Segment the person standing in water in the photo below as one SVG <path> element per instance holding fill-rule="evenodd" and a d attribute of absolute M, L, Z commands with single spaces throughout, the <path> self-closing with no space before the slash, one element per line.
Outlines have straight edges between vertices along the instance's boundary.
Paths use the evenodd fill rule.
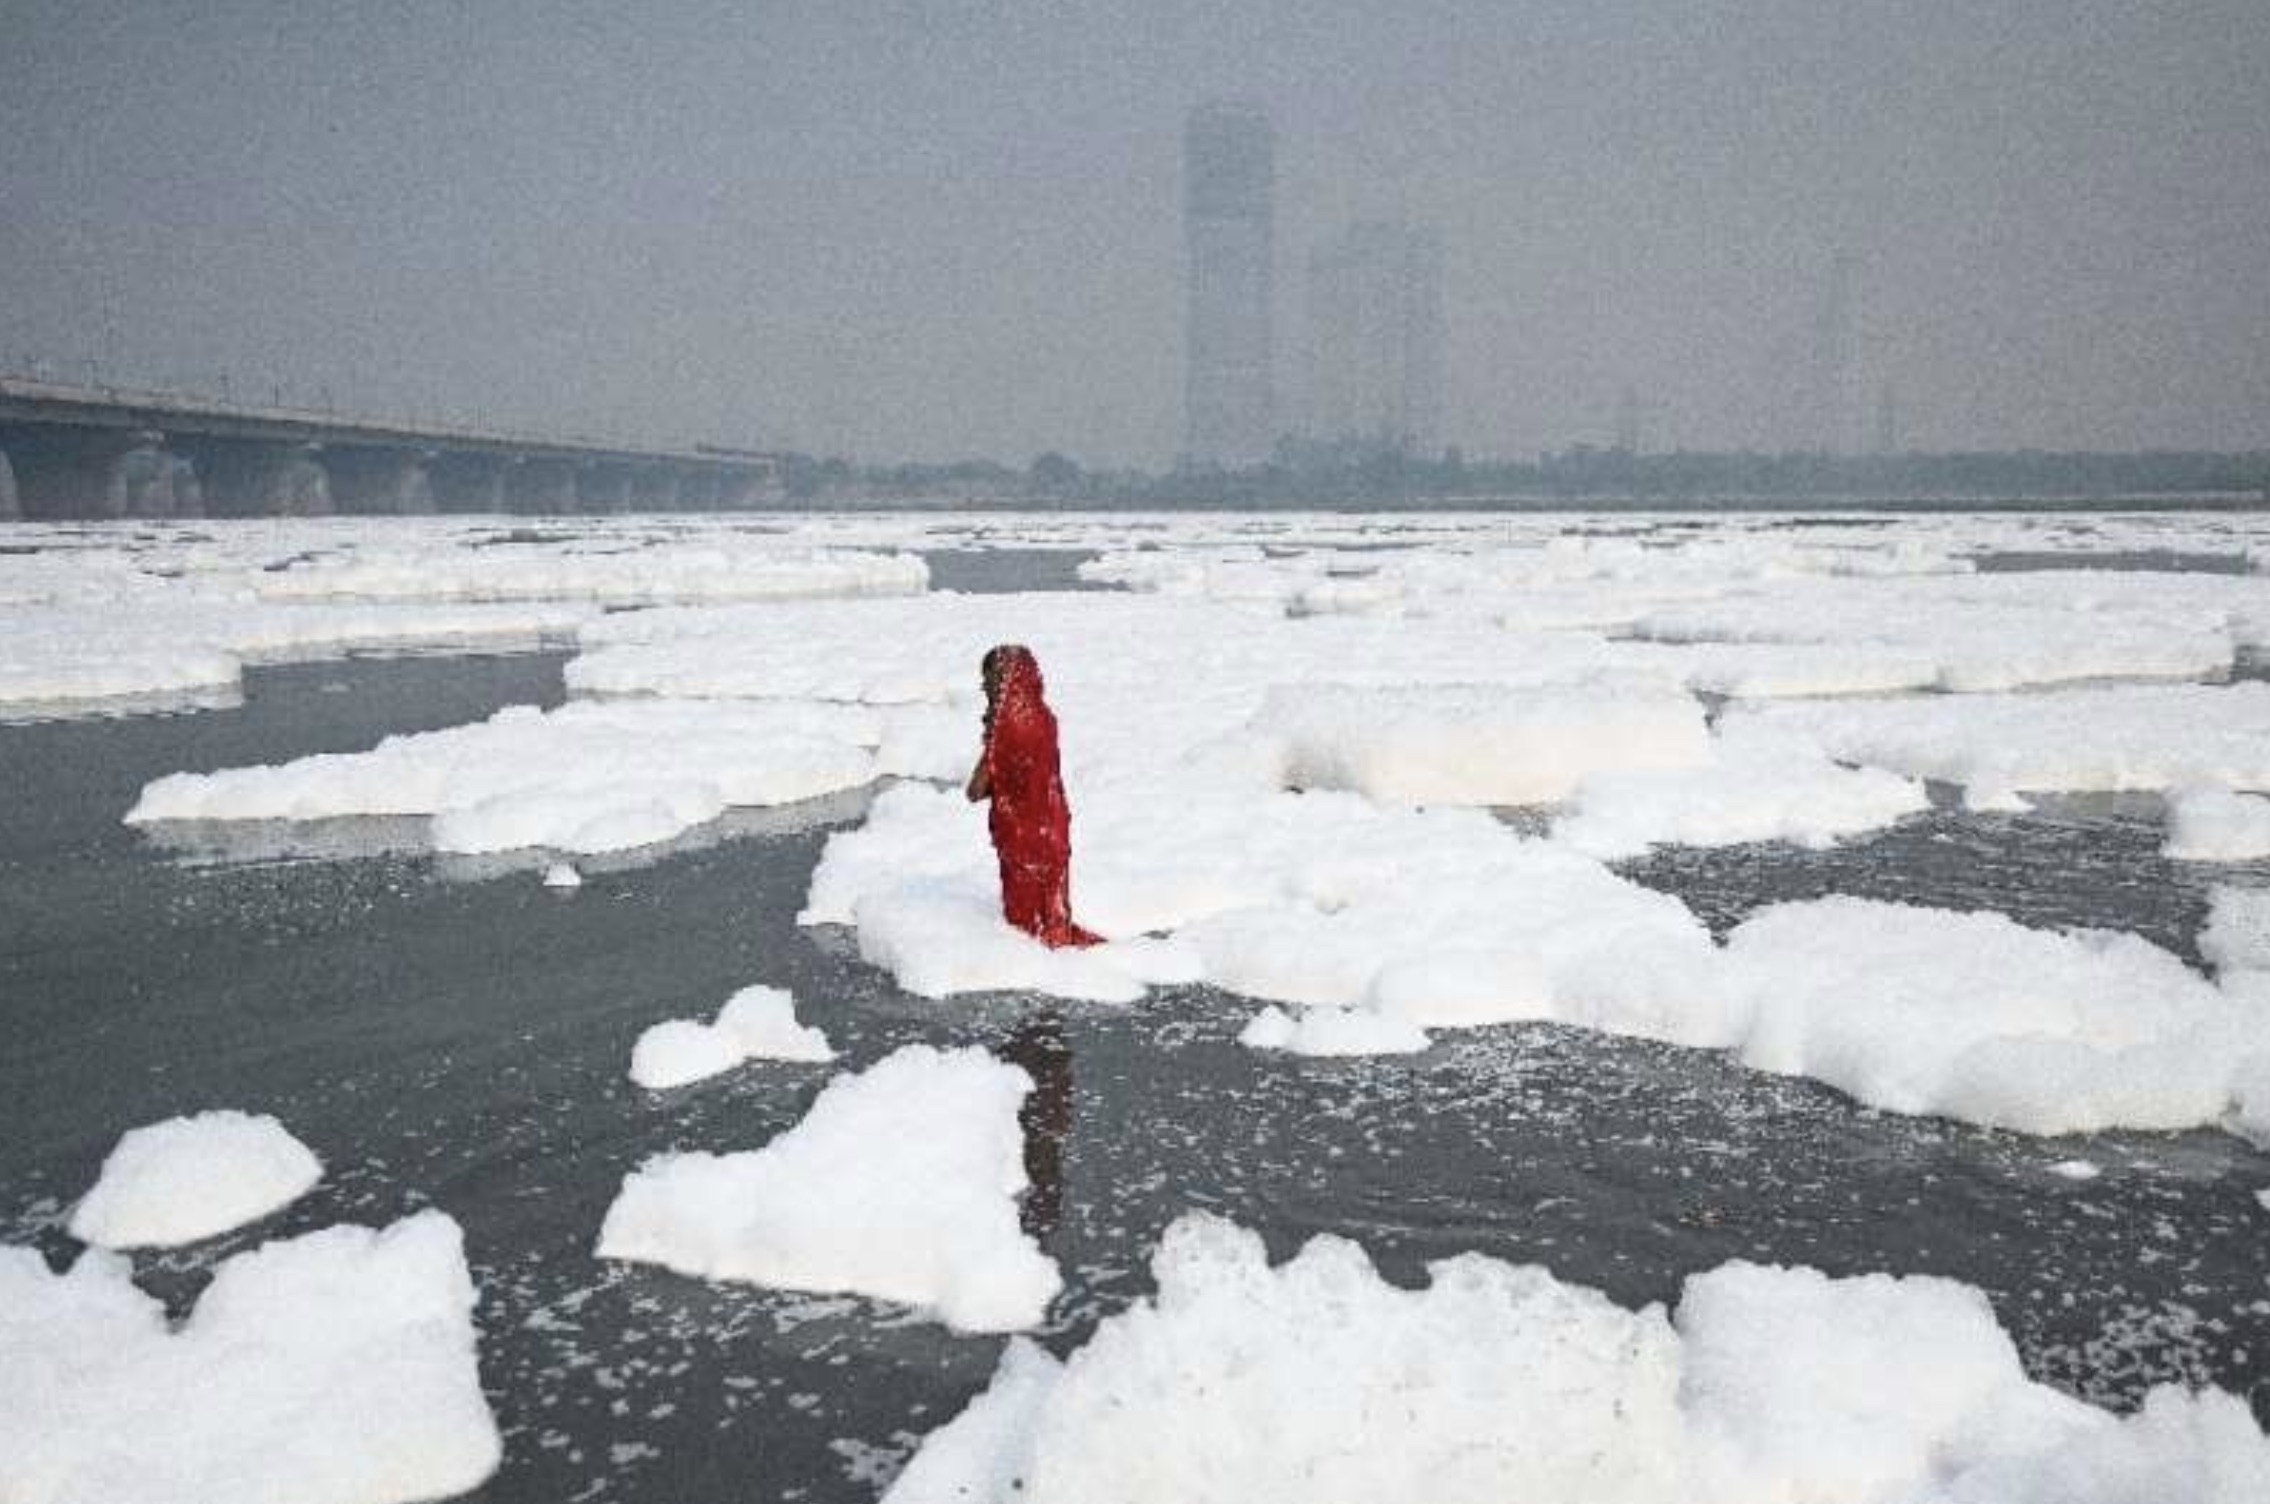
<path fill-rule="evenodd" d="M 1040 669 L 1029 648 L 1005 643 L 985 653 L 980 673 L 986 696 L 983 750 L 965 788 L 970 801 L 990 800 L 989 829 L 999 864 L 1004 915 L 1008 922 L 1052 947 L 1089 946 L 1103 939 L 1073 921 L 1069 888 L 1070 814 L 1062 782 L 1056 720 L 1046 701 Z"/>

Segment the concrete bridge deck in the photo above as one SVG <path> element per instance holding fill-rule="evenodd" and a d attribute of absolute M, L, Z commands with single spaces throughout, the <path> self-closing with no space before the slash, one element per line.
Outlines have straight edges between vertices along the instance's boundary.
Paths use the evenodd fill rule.
<path fill-rule="evenodd" d="M 758 504 L 777 495 L 779 462 L 768 452 L 717 447 L 638 446 L 594 439 L 216 400 L 191 394 L 68 384 L 0 374 L 0 519 L 359 513 L 614 511 L 638 509 L 734 509 Z"/>

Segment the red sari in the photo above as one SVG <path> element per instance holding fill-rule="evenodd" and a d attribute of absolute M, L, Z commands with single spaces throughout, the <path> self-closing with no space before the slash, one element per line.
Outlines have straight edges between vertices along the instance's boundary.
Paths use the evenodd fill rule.
<path fill-rule="evenodd" d="M 992 654 L 997 684 L 986 729 L 982 768 L 990 793 L 989 829 L 999 863 L 1005 919 L 1052 947 L 1093 945 L 1102 940 L 1073 921 L 1069 894 L 1070 816 L 1062 781 L 1056 719 L 1046 703 L 1041 673 L 1031 652 L 1020 647 L 1004 647 Z"/>

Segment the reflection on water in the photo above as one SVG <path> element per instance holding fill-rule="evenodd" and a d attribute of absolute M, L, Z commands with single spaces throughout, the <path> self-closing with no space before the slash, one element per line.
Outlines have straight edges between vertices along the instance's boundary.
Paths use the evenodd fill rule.
<path fill-rule="evenodd" d="M 1027 1016 L 995 1051 L 1001 1059 L 1027 1072 L 1033 1085 L 1020 1107 L 1019 1118 L 1027 1185 L 1019 1215 L 1024 1232 L 1045 1243 L 1054 1233 L 1061 1217 L 1064 1192 L 1063 1152 L 1073 1121 L 1073 1056 L 1060 1012 L 1043 1005 Z"/>

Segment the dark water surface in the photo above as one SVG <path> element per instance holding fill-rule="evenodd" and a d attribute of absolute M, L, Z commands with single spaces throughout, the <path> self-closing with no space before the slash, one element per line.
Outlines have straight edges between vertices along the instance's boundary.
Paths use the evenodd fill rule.
<path fill-rule="evenodd" d="M 2221 1383 L 2270 1415 L 2270 1216 L 2256 1202 L 2270 1158 L 2216 1133 L 2040 1139 L 1865 1111 L 1822 1086 L 1754 1074 L 1713 1055 L 1538 1025 L 1456 1033 L 1420 1057 L 1320 1062 L 1250 1052 L 1233 1042 L 1253 1006 L 1201 988 L 1171 991 L 1124 1011 L 1001 996 L 939 1005 L 902 994 L 835 933 L 793 923 L 830 820 L 857 818 L 842 800 L 556 894 L 522 871 L 468 881 L 465 868 L 402 851 L 328 860 L 190 861 L 118 823 L 142 781 L 171 770 L 283 759 L 560 696 L 557 657 L 380 660 L 253 672 L 242 708 L 180 717 L 0 728 L 0 1236 L 65 1262 L 77 1249 L 58 1224 L 124 1128 L 220 1105 L 276 1114 L 325 1159 L 324 1184 L 278 1217 L 193 1249 L 136 1258 L 146 1286 L 186 1310 L 219 1257 L 277 1235 L 440 1205 L 461 1222 L 479 1285 L 482 1375 L 507 1436 L 507 1461 L 478 1500 L 870 1500 L 914 1439 L 951 1416 L 988 1380 L 1000 1339 L 960 1338 L 875 1301 L 779 1294 L 595 1261 L 589 1250 L 623 1173 L 660 1149 L 755 1147 L 798 1120 L 830 1068 L 761 1063 L 677 1093 L 645 1094 L 624 1078 L 632 1042 L 653 1021 L 705 1015 L 747 982 L 785 984 L 857 1069 L 906 1042 L 983 1043 L 1044 1064 L 1064 1128 L 1051 1248 L 1068 1279 L 1046 1338 L 1061 1350 L 1148 1288 L 1145 1259 L 1167 1221 L 1202 1207 L 1260 1228 L 1280 1255 L 1320 1230 L 1356 1237 L 1396 1280 L 1422 1279 L 1424 1261 L 1469 1250 L 1539 1263 L 1628 1303 L 1675 1298 L 1682 1275 L 1734 1258 L 1952 1275 L 1984 1287 L 2037 1377 L 2116 1405 L 2165 1378 Z M 2007 910 L 2034 923 L 2118 924 L 2190 954 L 2210 870 L 2160 862 L 2149 813 L 2115 801 L 2011 817 L 1939 811 L 1827 854 L 1768 847 L 1659 855 L 1626 870 L 1684 896 L 1721 929 L 1762 902 L 1834 890 Z M 2103 1167 L 2093 1182 L 2051 1173 L 2074 1157 Z"/>

